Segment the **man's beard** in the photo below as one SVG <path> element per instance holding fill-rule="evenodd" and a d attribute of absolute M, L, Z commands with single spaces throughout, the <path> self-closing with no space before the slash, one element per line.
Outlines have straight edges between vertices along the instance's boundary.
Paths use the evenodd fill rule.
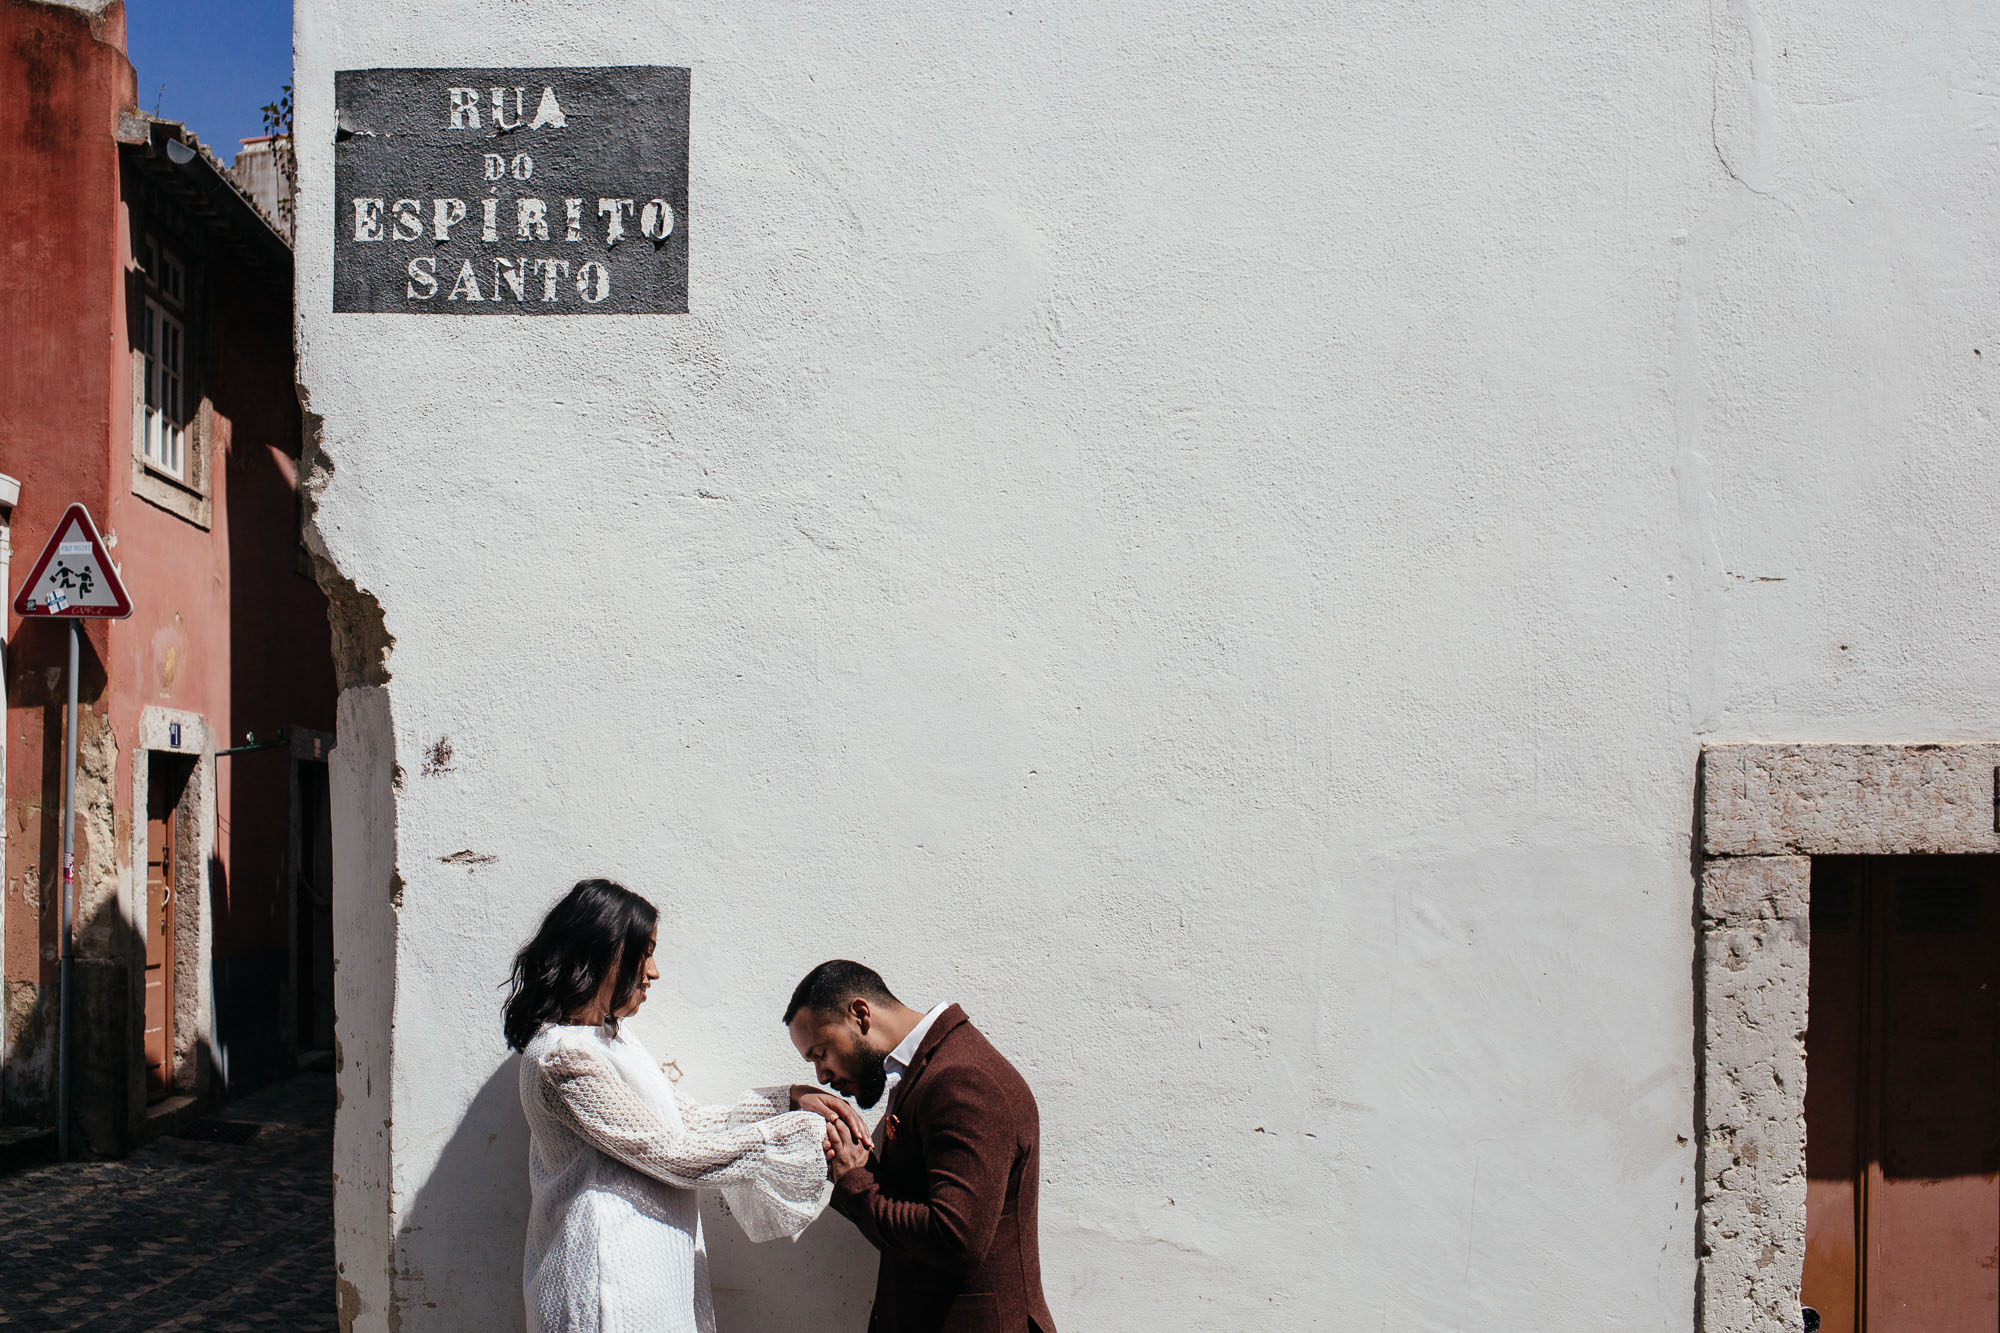
<path fill-rule="evenodd" d="M 855 1101 L 862 1109 L 873 1108 L 882 1096 L 887 1083 L 886 1056 L 864 1053 L 860 1057 L 861 1066 L 856 1079 Z"/>

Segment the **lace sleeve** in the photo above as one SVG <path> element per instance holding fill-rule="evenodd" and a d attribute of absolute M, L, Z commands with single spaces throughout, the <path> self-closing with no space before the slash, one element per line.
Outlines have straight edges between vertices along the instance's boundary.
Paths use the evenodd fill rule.
<path fill-rule="evenodd" d="M 698 1105 L 675 1088 L 676 1101 L 682 1117 L 691 1132 L 706 1133 L 738 1128 L 789 1113 L 791 1109 L 789 1085 L 751 1090 L 732 1104 Z"/>
<path fill-rule="evenodd" d="M 584 1050 L 564 1047 L 545 1054 L 538 1063 L 538 1092 L 546 1110 L 597 1150 L 652 1178 L 681 1189 L 718 1189 L 752 1241 L 798 1234 L 820 1212 L 829 1189 L 825 1180 L 824 1121 L 812 1112 L 790 1112 L 733 1126 L 701 1131 L 677 1129 L 664 1121 L 607 1061 Z"/>

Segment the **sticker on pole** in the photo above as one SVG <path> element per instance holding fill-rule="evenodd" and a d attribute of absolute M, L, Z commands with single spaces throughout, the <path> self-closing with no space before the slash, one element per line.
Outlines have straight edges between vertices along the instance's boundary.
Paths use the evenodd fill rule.
<path fill-rule="evenodd" d="M 131 615 L 132 605 L 92 520 L 82 504 L 70 505 L 14 600 L 14 611 L 25 618 L 82 617 L 121 618 Z"/>

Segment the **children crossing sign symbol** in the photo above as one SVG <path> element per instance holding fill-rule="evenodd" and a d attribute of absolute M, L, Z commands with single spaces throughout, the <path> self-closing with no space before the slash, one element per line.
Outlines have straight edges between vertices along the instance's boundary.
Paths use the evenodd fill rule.
<path fill-rule="evenodd" d="M 82 617 L 121 618 L 131 615 L 132 605 L 94 524 L 83 504 L 71 504 L 14 600 L 14 611 L 25 618 Z"/>
<path fill-rule="evenodd" d="M 69 1160 L 70 1095 L 73 1038 L 74 884 L 75 801 L 78 739 L 78 690 L 83 618 L 121 618 L 131 615 L 132 605 L 93 522 L 83 504 L 72 504 L 61 518 L 13 603 L 15 612 L 25 618 L 66 618 L 68 651 L 62 830 L 63 883 L 60 898 L 60 974 L 57 1137 L 59 1159 Z"/>

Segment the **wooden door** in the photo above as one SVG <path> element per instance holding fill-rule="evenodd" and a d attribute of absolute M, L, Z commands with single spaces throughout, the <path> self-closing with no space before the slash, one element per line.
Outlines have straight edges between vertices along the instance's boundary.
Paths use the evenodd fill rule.
<path fill-rule="evenodd" d="M 176 921 L 179 903 L 181 804 L 192 762 L 176 755 L 150 754 L 148 760 L 148 785 L 145 932 L 146 945 L 144 1054 L 148 1102 L 161 1100 L 172 1092 L 176 982 Z"/>
<path fill-rule="evenodd" d="M 1861 1270 L 1859 1244 L 1866 1156 L 1861 1135 L 1866 1074 L 1864 941 L 1866 901 L 1865 862 L 1859 858 L 1815 858 L 1810 887 L 1810 965 L 1806 1095 L 1807 1145 L 1807 1245 L 1802 1303 L 1820 1313 L 1822 1333 L 1860 1333 Z"/>
<path fill-rule="evenodd" d="M 1820 1312 L 1825 1333 L 1991 1333 L 2000 1328 L 2000 857 L 1825 858 L 1814 862 L 1807 1089 L 1808 1229 L 1804 1303 Z"/>

